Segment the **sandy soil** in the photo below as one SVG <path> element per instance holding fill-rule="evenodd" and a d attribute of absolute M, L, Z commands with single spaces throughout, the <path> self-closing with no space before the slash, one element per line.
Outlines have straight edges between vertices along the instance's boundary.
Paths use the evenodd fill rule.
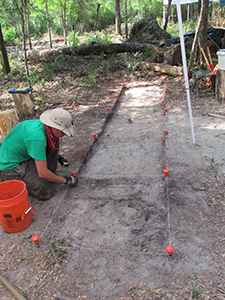
<path fill-rule="evenodd" d="M 108 83 L 94 94 L 83 98 L 84 103 L 75 106 L 72 94 L 62 95 L 67 92 L 62 89 L 53 94 L 51 89 L 51 97 L 58 96 L 60 106 L 67 107 L 75 116 L 77 132 L 74 140 L 64 139 L 61 151 L 70 161 L 69 171 L 59 167 L 58 173 L 65 174 L 76 169 L 79 179 L 79 184 L 75 189 L 56 185 L 55 194 L 49 201 L 43 202 L 30 197 L 30 202 L 38 217 L 27 229 L 20 233 L 10 234 L 0 231 L 0 252 L 1 274 L 11 283 L 28 299 L 54 299 L 53 295 L 59 295 L 64 299 L 224 299 L 224 183 L 225 179 L 224 156 L 224 119 L 209 116 L 208 112 L 224 116 L 224 104 L 217 103 L 215 96 L 197 97 L 196 91 L 191 92 L 196 144 L 192 140 L 184 82 L 182 77 L 167 77 L 165 85 L 165 77 L 156 73 L 150 81 L 115 80 Z M 1 285 L 0 299 L 14 299 L 6 288 Z M 176 250 L 170 257 L 165 250 L 166 244 L 172 244 Z M 30 237 L 36 234 L 40 235 L 40 247 L 35 246 Z M 162 171 L 169 168 L 169 176 L 165 176 Z M 162 143 L 165 128 L 169 132 Z M 97 102 L 87 103 L 90 97 L 94 98 Z M 97 133 L 97 139 L 93 138 L 92 133 Z M 166 99 L 161 102 L 167 89 Z M 163 114 L 165 107 L 168 111 Z"/>

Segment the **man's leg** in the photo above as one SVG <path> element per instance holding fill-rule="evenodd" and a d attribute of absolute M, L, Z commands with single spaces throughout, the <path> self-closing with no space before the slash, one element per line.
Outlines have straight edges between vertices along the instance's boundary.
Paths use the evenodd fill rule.
<path fill-rule="evenodd" d="M 27 163 L 27 168 L 26 173 L 22 180 L 26 183 L 27 189 L 29 194 L 34 196 L 42 200 L 46 200 L 50 198 L 53 194 L 53 187 L 54 183 L 51 182 L 39 177 L 36 167 L 34 159 L 30 159 Z"/>
<path fill-rule="evenodd" d="M 32 159 L 31 159 L 27 161 L 20 164 L 20 165 L 13 169 L 7 172 L 2 172 L 2 176 L 4 180 L 20 180 L 24 182 L 28 191 L 29 194 L 34 196 L 42 200 L 46 200 L 50 198 L 52 196 L 53 192 L 53 183 L 50 182 L 44 179 L 39 177 L 37 171 L 35 163 L 36 162 Z"/>

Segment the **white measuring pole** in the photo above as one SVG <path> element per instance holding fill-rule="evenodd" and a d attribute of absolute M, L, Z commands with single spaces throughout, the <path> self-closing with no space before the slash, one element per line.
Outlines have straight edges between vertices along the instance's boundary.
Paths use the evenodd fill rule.
<path fill-rule="evenodd" d="M 188 104 L 189 114 L 191 127 L 192 137 L 193 143 L 196 144 L 195 137 L 194 129 L 192 112 L 191 101 L 190 93 L 189 82 L 187 67 L 186 54 L 185 48 L 183 31 L 182 20 L 181 7 L 180 0 L 176 0 L 177 11 L 179 26 L 180 39 L 181 47 L 182 58 L 183 66 L 183 70 L 184 74 L 186 91 Z"/>

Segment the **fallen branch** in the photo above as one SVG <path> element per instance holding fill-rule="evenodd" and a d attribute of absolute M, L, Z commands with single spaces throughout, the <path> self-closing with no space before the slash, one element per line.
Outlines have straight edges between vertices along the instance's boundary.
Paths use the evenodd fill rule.
<path fill-rule="evenodd" d="M 65 297 L 58 295 L 53 295 L 53 297 L 57 300 L 73 300 L 73 299 Z"/>
<path fill-rule="evenodd" d="M 28 300 L 18 292 L 5 278 L 1 275 L 0 274 L 0 279 L 1 281 L 15 297 L 16 299 L 21 300 Z"/>
<path fill-rule="evenodd" d="M 223 116 L 215 114 L 208 113 L 209 116 L 215 117 L 223 119 L 225 118 L 225 116 Z"/>
<path fill-rule="evenodd" d="M 218 291 L 224 294 L 225 294 L 225 291 L 219 288 L 218 287 Z"/>

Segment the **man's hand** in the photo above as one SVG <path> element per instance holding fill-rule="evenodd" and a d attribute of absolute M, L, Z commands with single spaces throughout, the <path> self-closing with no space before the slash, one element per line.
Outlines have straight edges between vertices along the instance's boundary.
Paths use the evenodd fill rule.
<path fill-rule="evenodd" d="M 78 182 L 78 179 L 75 177 L 71 176 L 67 176 L 66 178 L 65 176 L 66 182 L 66 184 L 73 186 L 76 186 Z"/>

